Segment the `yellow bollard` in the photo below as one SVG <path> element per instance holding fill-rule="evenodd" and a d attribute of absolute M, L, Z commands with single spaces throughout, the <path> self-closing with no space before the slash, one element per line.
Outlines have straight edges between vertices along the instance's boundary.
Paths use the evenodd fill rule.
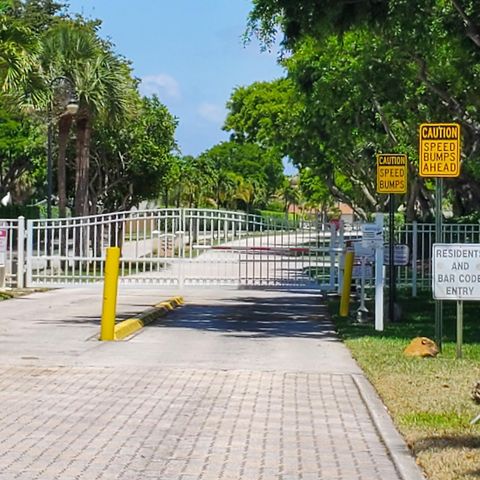
<path fill-rule="evenodd" d="M 116 314 L 117 288 L 118 284 L 119 268 L 120 248 L 116 247 L 109 247 L 107 250 L 105 270 L 101 324 L 100 340 L 105 341 L 109 341 L 114 340 L 114 333 Z"/>
<path fill-rule="evenodd" d="M 342 317 L 346 317 L 349 315 L 350 293 L 352 277 L 352 273 L 354 260 L 354 251 L 347 251 L 345 255 L 344 270 L 342 292 L 340 304 L 340 308 L 339 315 Z"/>

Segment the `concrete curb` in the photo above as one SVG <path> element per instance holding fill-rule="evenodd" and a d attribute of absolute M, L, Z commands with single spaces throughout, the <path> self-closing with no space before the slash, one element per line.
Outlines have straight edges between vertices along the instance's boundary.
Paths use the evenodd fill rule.
<path fill-rule="evenodd" d="M 382 439 L 398 472 L 403 480 L 425 480 L 425 477 L 415 461 L 403 438 L 399 433 L 393 423 L 389 415 L 385 406 L 368 380 L 363 375 L 351 374 L 354 381 L 378 433 Z"/>
<path fill-rule="evenodd" d="M 121 340 L 131 335 L 144 327 L 144 326 L 165 315 L 179 306 L 184 304 L 183 297 L 177 296 L 165 301 L 160 302 L 153 307 L 143 312 L 139 315 L 120 322 L 115 325 L 114 334 L 114 340 Z"/>

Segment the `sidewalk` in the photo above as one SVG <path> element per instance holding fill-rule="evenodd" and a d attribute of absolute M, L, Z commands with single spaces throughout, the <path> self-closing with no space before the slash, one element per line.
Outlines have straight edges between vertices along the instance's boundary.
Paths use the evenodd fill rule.
<path fill-rule="evenodd" d="M 422 478 L 383 407 L 344 346 L 336 339 L 319 296 L 311 291 L 209 289 L 179 290 L 129 289 L 119 291 L 118 317 L 125 318 L 180 292 L 187 304 L 125 342 L 97 342 L 102 292 L 97 288 L 50 291 L 0 303 L 0 396 L 1 400 L 0 479 L 32 480 L 153 479 L 164 480 L 251 480 L 418 479 Z"/>

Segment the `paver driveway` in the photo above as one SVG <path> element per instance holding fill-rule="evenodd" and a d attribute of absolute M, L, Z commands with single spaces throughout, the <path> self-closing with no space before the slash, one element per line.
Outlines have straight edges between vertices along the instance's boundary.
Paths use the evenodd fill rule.
<path fill-rule="evenodd" d="M 420 478 L 418 471 L 392 427 L 379 401 L 372 397 L 363 375 L 332 331 L 321 298 L 312 291 L 194 290 L 184 292 L 187 305 L 125 342 L 101 343 L 96 340 L 101 292 L 95 289 L 52 291 L 1 304 L 0 357 L 0 431 L 0 479 L 48 480 L 105 479 L 211 480 L 378 479 Z M 143 310 L 147 305 L 169 296 L 169 291 L 121 290 L 119 310 L 121 314 Z"/>

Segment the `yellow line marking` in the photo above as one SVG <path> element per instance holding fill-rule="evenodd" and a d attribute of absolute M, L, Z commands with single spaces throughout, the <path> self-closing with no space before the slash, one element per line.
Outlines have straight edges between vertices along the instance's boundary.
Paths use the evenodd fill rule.
<path fill-rule="evenodd" d="M 166 301 L 163 301 L 157 304 L 152 308 L 142 313 L 136 317 L 133 317 L 123 321 L 115 325 L 114 334 L 114 340 L 121 340 L 131 335 L 158 318 L 165 315 L 176 307 L 184 304 L 184 300 L 183 297 L 174 297 Z"/>

